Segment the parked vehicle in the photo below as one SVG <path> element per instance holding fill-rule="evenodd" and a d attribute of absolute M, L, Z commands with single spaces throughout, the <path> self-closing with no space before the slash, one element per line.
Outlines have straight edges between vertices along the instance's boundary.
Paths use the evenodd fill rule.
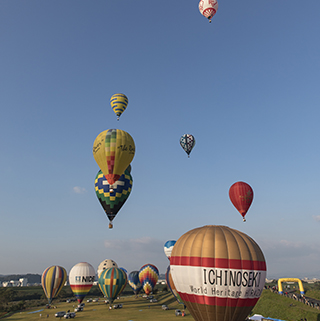
<path fill-rule="evenodd" d="M 166 305 L 162 305 L 162 309 L 165 310 L 169 310 L 168 306 Z"/>
<path fill-rule="evenodd" d="M 60 317 L 60 318 L 64 316 L 66 313 L 66 311 L 62 311 L 55 313 L 55 317 Z"/>
<path fill-rule="evenodd" d="M 182 316 L 182 314 L 181 310 L 177 309 L 175 311 L 175 315 L 178 316 Z"/>

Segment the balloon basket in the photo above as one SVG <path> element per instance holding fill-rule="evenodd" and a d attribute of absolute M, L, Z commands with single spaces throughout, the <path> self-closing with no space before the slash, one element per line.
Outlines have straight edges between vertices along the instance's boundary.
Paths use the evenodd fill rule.
<path fill-rule="evenodd" d="M 113 227 L 112 223 L 109 223 L 109 229 L 112 229 Z"/>
<path fill-rule="evenodd" d="M 247 219 L 243 218 L 243 222 L 246 222 L 246 220 Z"/>

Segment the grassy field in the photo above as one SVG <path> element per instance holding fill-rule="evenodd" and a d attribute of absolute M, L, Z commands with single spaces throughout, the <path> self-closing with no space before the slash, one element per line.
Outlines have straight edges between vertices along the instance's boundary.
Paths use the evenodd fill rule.
<path fill-rule="evenodd" d="M 142 321 L 146 320 L 159 321 L 165 321 L 176 320 L 175 309 L 183 309 L 182 305 L 177 304 L 171 293 L 165 292 L 161 292 L 155 296 L 159 301 L 155 303 L 151 303 L 142 297 L 136 298 L 133 296 L 122 297 L 118 300 L 113 303 L 122 303 L 123 309 L 115 309 L 109 310 L 102 297 L 100 297 L 100 302 L 94 303 L 88 303 L 84 299 L 85 305 L 84 312 L 78 312 L 75 320 L 87 320 L 98 321 L 102 320 L 131 321 Z M 310 321 L 320 321 L 320 311 L 310 307 L 302 303 L 280 295 L 273 293 L 268 290 L 264 290 L 261 297 L 251 314 L 260 314 L 266 317 L 276 318 L 288 321 L 300 321 L 302 317 Z M 36 307 L 30 310 L 16 313 L 5 318 L 9 321 L 16 320 L 23 320 L 27 321 L 43 319 L 47 319 L 47 313 L 50 319 L 60 320 L 54 317 L 55 312 L 72 310 L 77 306 L 77 302 L 70 303 L 60 302 L 55 304 L 58 309 L 45 309 L 45 306 Z M 184 320 L 194 320 L 186 309 L 187 314 Z M 165 310 L 161 309 L 161 304 L 166 304 L 171 309 Z"/>
<path fill-rule="evenodd" d="M 136 298 L 134 296 L 122 297 L 113 303 L 122 303 L 123 307 L 122 309 L 116 309 L 108 310 L 109 305 L 104 304 L 104 299 L 100 297 L 100 302 L 94 303 L 88 303 L 84 299 L 85 305 L 84 311 L 77 313 L 75 320 L 89 320 L 96 321 L 105 320 L 130 321 L 128 320 L 136 321 L 140 320 L 165 321 L 176 320 L 175 309 L 181 309 L 182 311 L 183 306 L 178 304 L 170 293 L 161 293 L 155 297 L 159 298 L 159 301 L 155 303 L 151 303 L 142 297 Z M 27 321 L 43 319 L 47 319 L 47 314 L 49 315 L 49 319 L 60 319 L 54 317 L 54 313 L 61 311 L 74 311 L 73 305 L 77 306 L 77 303 L 66 303 L 56 303 L 57 309 L 46 309 L 43 307 L 39 307 L 23 312 L 16 313 L 6 318 L 7 321 L 18 320 L 23 320 Z M 166 304 L 171 309 L 165 310 L 161 309 L 161 304 Z M 194 320 L 188 313 L 184 319 L 185 320 Z M 43 317 L 39 317 L 41 313 Z"/>

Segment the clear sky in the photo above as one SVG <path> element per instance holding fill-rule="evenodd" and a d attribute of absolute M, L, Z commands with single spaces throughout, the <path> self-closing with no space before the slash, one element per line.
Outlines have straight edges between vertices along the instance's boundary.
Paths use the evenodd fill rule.
<path fill-rule="evenodd" d="M 197 0 L 152 1 L 64 0 L 0 0 L 0 191 L 1 195 L 0 274 L 41 273 L 50 265 L 62 265 L 68 272 L 77 262 L 87 261 L 96 268 L 103 259 L 112 259 L 130 272 L 147 263 L 155 264 L 163 274 L 169 264 L 162 247 L 167 240 L 176 240 L 187 231 L 203 225 L 225 225 L 250 235 L 261 246 L 267 261 L 268 277 L 320 277 L 320 191 L 319 186 L 320 84 L 320 0 L 301 1 L 219 0 L 219 8 L 211 24 L 199 13 Z M 132 164 L 133 188 L 131 195 L 115 219 L 113 230 L 108 229 L 108 220 L 95 194 L 94 181 L 98 168 L 92 154 L 93 141 L 100 132 L 110 128 L 119 128 L 130 133 L 136 143 L 136 154 Z M 239 180 L 249 183 L 254 190 L 255 196 L 245 222 L 230 202 L 228 194 L 230 185 Z M 117 92 L 125 93 L 129 99 L 128 107 L 118 122 L 109 104 L 110 97 Z M 194 134 L 196 143 L 189 159 L 179 144 L 180 136 L 186 133 Z"/>

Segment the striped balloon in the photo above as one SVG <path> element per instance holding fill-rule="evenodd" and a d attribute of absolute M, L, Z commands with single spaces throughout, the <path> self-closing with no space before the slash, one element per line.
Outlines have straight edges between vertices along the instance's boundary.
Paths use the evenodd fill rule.
<path fill-rule="evenodd" d="M 254 240 L 242 232 L 223 226 L 209 225 L 191 230 L 180 237 L 174 246 L 170 261 L 170 269 L 174 284 L 181 298 L 196 321 L 218 321 L 222 320 L 237 321 L 244 321 L 257 302 L 263 290 L 266 276 L 266 264 L 264 256 L 260 248 Z"/>
<path fill-rule="evenodd" d="M 140 292 L 142 288 L 142 284 L 140 283 L 139 276 L 139 271 L 131 271 L 128 277 L 128 282 L 134 293 L 136 295 Z"/>
<path fill-rule="evenodd" d="M 119 268 L 113 267 L 107 269 L 102 272 L 99 278 L 99 285 L 100 289 L 105 297 L 107 297 L 110 303 L 112 303 L 117 296 L 119 296 L 125 287 L 127 282 L 127 276 L 125 272 L 121 269 Z"/>
<path fill-rule="evenodd" d="M 128 104 L 128 100 L 127 96 L 121 93 L 117 93 L 112 96 L 110 100 L 110 103 L 113 110 L 117 116 L 117 120 L 119 120 L 119 118 L 126 108 Z"/>
<path fill-rule="evenodd" d="M 141 284 L 142 284 L 144 292 L 148 295 L 152 292 L 158 280 L 159 274 L 157 267 L 151 264 L 147 264 L 143 266 L 142 266 L 139 272 L 139 279 Z"/>
<path fill-rule="evenodd" d="M 52 301 L 56 296 L 57 296 L 63 287 L 65 283 L 67 278 L 67 274 L 65 269 L 63 267 L 57 266 L 51 266 L 46 269 L 43 273 L 41 279 L 41 283 L 45 294 L 48 299 L 49 303 L 50 305 Z"/>
<path fill-rule="evenodd" d="M 77 264 L 70 270 L 69 277 L 69 281 L 71 288 L 79 303 L 81 303 L 82 302 L 84 298 L 90 290 L 93 284 L 95 277 L 95 271 L 92 265 L 86 262 L 82 262 Z"/>

